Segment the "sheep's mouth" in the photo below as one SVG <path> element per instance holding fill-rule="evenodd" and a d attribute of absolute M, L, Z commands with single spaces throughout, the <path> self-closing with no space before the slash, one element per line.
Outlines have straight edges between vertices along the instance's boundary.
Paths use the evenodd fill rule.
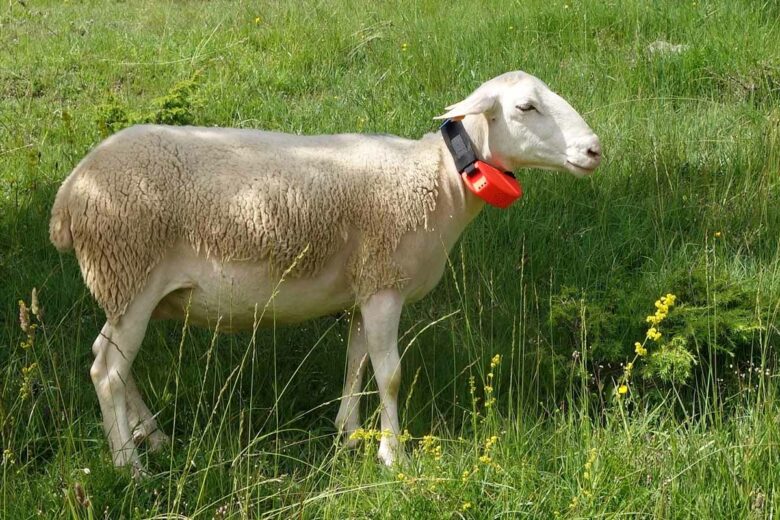
<path fill-rule="evenodd" d="M 589 168 L 579 165 L 567 160 L 565 164 L 566 169 L 573 173 L 577 175 L 583 176 L 590 175 L 595 171 L 596 167 Z"/>

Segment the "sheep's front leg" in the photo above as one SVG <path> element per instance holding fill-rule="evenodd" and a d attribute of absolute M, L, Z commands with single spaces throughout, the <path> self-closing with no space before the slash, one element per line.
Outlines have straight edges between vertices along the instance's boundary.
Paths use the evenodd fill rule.
<path fill-rule="evenodd" d="M 400 432 L 397 400 L 401 377 L 400 361 L 397 344 L 399 321 L 404 299 L 396 289 L 385 289 L 371 296 L 361 307 L 361 311 L 365 330 L 367 347 L 376 379 L 380 397 L 381 409 L 381 427 L 383 433 L 378 454 L 379 458 L 388 466 L 392 466 L 399 455 L 400 446 L 398 439 Z"/>
<path fill-rule="evenodd" d="M 343 391 L 340 406 L 335 422 L 338 429 L 344 436 L 348 447 L 354 447 L 360 441 L 349 438 L 353 432 L 359 428 L 360 424 L 359 406 L 362 389 L 362 383 L 368 359 L 365 330 L 361 317 L 357 312 L 351 321 L 347 357 L 347 366 Z"/>

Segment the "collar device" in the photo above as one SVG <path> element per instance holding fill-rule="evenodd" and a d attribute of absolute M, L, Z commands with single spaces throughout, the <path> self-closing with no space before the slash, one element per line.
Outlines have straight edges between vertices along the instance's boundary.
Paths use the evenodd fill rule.
<path fill-rule="evenodd" d="M 473 145 L 461 122 L 449 119 L 442 124 L 440 128 L 444 141 L 452 156 L 456 167 L 465 184 L 471 192 L 491 205 L 501 208 L 506 208 L 523 195 L 522 188 L 512 173 L 502 171 L 478 159 L 473 149 Z"/>

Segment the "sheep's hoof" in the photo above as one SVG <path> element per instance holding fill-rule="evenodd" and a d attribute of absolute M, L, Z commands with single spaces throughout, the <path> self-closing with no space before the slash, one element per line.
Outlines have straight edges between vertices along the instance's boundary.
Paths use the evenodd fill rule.
<path fill-rule="evenodd" d="M 134 461 L 131 466 L 131 470 L 132 476 L 135 481 L 140 481 L 146 479 L 151 475 L 148 471 L 140 461 Z"/>
<path fill-rule="evenodd" d="M 398 444 L 395 445 L 388 442 L 383 442 L 387 439 L 383 439 L 380 445 L 377 455 L 380 460 L 389 468 L 391 468 L 396 465 L 403 456 L 404 455 L 400 452 L 401 448 Z"/>
<path fill-rule="evenodd" d="M 138 463 L 139 459 L 137 451 L 134 445 L 131 448 L 130 446 L 120 449 L 112 451 L 112 459 L 114 466 L 118 468 L 125 467 Z"/>
<path fill-rule="evenodd" d="M 148 448 L 147 447 L 148 452 L 152 453 L 159 452 L 163 447 L 167 446 L 170 442 L 170 438 L 159 429 L 153 432 L 147 436 L 146 441 Z"/>
<path fill-rule="evenodd" d="M 138 425 L 133 432 L 133 440 L 137 446 L 145 442 L 147 445 L 148 452 L 152 453 L 157 452 L 170 442 L 170 438 L 160 430 L 156 428 L 149 434 L 147 430 L 143 425 Z"/>

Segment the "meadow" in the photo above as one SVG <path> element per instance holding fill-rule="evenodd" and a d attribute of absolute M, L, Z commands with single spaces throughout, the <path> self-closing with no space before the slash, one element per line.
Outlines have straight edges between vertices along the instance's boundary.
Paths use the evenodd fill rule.
<path fill-rule="evenodd" d="M 153 518 L 776 518 L 780 506 L 780 387 L 777 353 L 780 333 L 780 3 L 751 0 L 676 1 L 544 0 L 478 2 L 398 1 L 127 2 L 9 0 L 0 7 L 0 450 L 0 518 Z M 438 128 L 432 118 L 491 77 L 517 68 L 535 74 L 578 109 L 603 142 L 605 162 L 590 179 L 534 170 L 517 172 L 527 194 L 509 210 L 485 209 L 456 245 L 443 281 L 428 298 L 406 309 L 401 321 L 402 414 L 407 460 L 390 470 L 376 460 L 377 396 L 371 383 L 365 389 L 363 442 L 356 451 L 343 448 L 333 425 L 342 385 L 348 318 L 340 315 L 290 327 L 227 335 L 174 323 L 153 323 L 133 370 L 142 392 L 172 442 L 159 454 L 141 454 L 150 474 L 139 482 L 112 466 L 89 373 L 91 345 L 105 319 L 82 282 L 74 256 L 58 254 L 48 240 L 49 211 L 59 183 L 95 144 L 121 127 L 140 121 L 265 129 L 306 134 L 348 132 L 388 133 L 415 138 Z M 649 339 L 647 318 L 665 306 L 657 340 Z"/>

